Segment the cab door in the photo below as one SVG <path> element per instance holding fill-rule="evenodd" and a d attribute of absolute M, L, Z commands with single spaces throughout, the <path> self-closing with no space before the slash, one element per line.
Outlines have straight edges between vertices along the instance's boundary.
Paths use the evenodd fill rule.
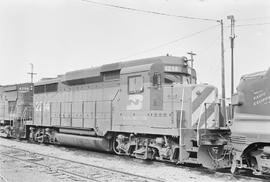
<path fill-rule="evenodd" d="M 149 111 L 150 104 L 149 100 L 150 100 L 149 78 L 149 74 L 150 65 L 141 65 L 139 66 L 135 66 L 124 69 L 121 71 L 121 75 L 119 109 L 119 118 L 114 125 L 117 125 L 121 130 L 126 131 L 137 131 L 139 132 L 138 128 L 142 129 L 148 126 L 147 115 Z"/>

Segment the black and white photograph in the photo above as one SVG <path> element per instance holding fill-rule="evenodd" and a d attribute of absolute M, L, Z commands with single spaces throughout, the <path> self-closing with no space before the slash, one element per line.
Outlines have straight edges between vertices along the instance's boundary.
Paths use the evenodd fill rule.
<path fill-rule="evenodd" d="M 229 182 L 270 182 L 270 0 L 0 0 L 0 182 Z"/>

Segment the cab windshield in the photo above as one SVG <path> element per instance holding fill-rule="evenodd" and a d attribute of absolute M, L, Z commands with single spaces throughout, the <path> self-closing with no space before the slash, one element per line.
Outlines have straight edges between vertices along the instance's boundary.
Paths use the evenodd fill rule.
<path fill-rule="evenodd" d="M 177 73 L 165 73 L 165 79 L 164 77 L 165 81 L 164 79 L 165 84 L 172 84 L 176 83 L 185 84 L 190 84 L 190 77 L 186 75 Z"/>

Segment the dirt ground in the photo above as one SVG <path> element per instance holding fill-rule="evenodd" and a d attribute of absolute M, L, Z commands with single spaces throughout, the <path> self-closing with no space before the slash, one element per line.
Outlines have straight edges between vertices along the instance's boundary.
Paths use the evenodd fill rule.
<path fill-rule="evenodd" d="M 170 182 L 226 182 L 230 181 L 241 182 L 248 182 L 255 181 L 252 179 L 249 180 L 245 178 L 236 179 L 231 175 L 215 172 L 215 173 L 184 166 L 175 166 L 175 165 L 158 162 L 152 162 L 109 154 L 64 147 L 60 146 L 31 144 L 32 143 L 22 142 L 0 138 L 0 144 L 8 146 L 11 146 L 33 152 L 62 158 L 99 166 L 145 176 Z M 13 159 L 5 157 L 1 155 L 0 162 L 0 182 L 4 181 L 13 182 L 51 182 L 73 181 L 73 180 L 65 177 L 64 175 L 53 173 L 41 167 L 28 164 L 21 161 L 17 161 Z M 255 180 L 256 181 L 263 181 L 261 180 Z"/>

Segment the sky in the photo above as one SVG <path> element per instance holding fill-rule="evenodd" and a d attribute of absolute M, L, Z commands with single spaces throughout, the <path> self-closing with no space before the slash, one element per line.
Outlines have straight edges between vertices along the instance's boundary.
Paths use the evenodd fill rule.
<path fill-rule="evenodd" d="M 99 5 L 86 0 L 0 0 L 0 85 L 29 82 L 30 63 L 34 64 L 34 70 L 37 74 L 34 78 L 34 82 L 45 77 L 55 77 L 66 72 L 110 63 L 164 55 L 168 54 L 174 56 L 188 56 L 187 52 L 192 51 L 196 53 L 194 65 L 197 71 L 198 83 L 208 83 L 221 88 L 221 30 L 219 22 L 188 19 L 164 16 L 127 10 Z M 264 0 L 144 0 L 92 0 L 98 2 L 121 6 L 182 16 L 188 16 L 218 20 L 223 19 L 224 25 L 226 95 L 230 94 L 230 22 L 227 18 L 228 15 L 234 15 L 236 21 L 235 34 L 235 86 L 239 83 L 241 75 L 268 69 L 270 65 L 270 0 Z"/>

